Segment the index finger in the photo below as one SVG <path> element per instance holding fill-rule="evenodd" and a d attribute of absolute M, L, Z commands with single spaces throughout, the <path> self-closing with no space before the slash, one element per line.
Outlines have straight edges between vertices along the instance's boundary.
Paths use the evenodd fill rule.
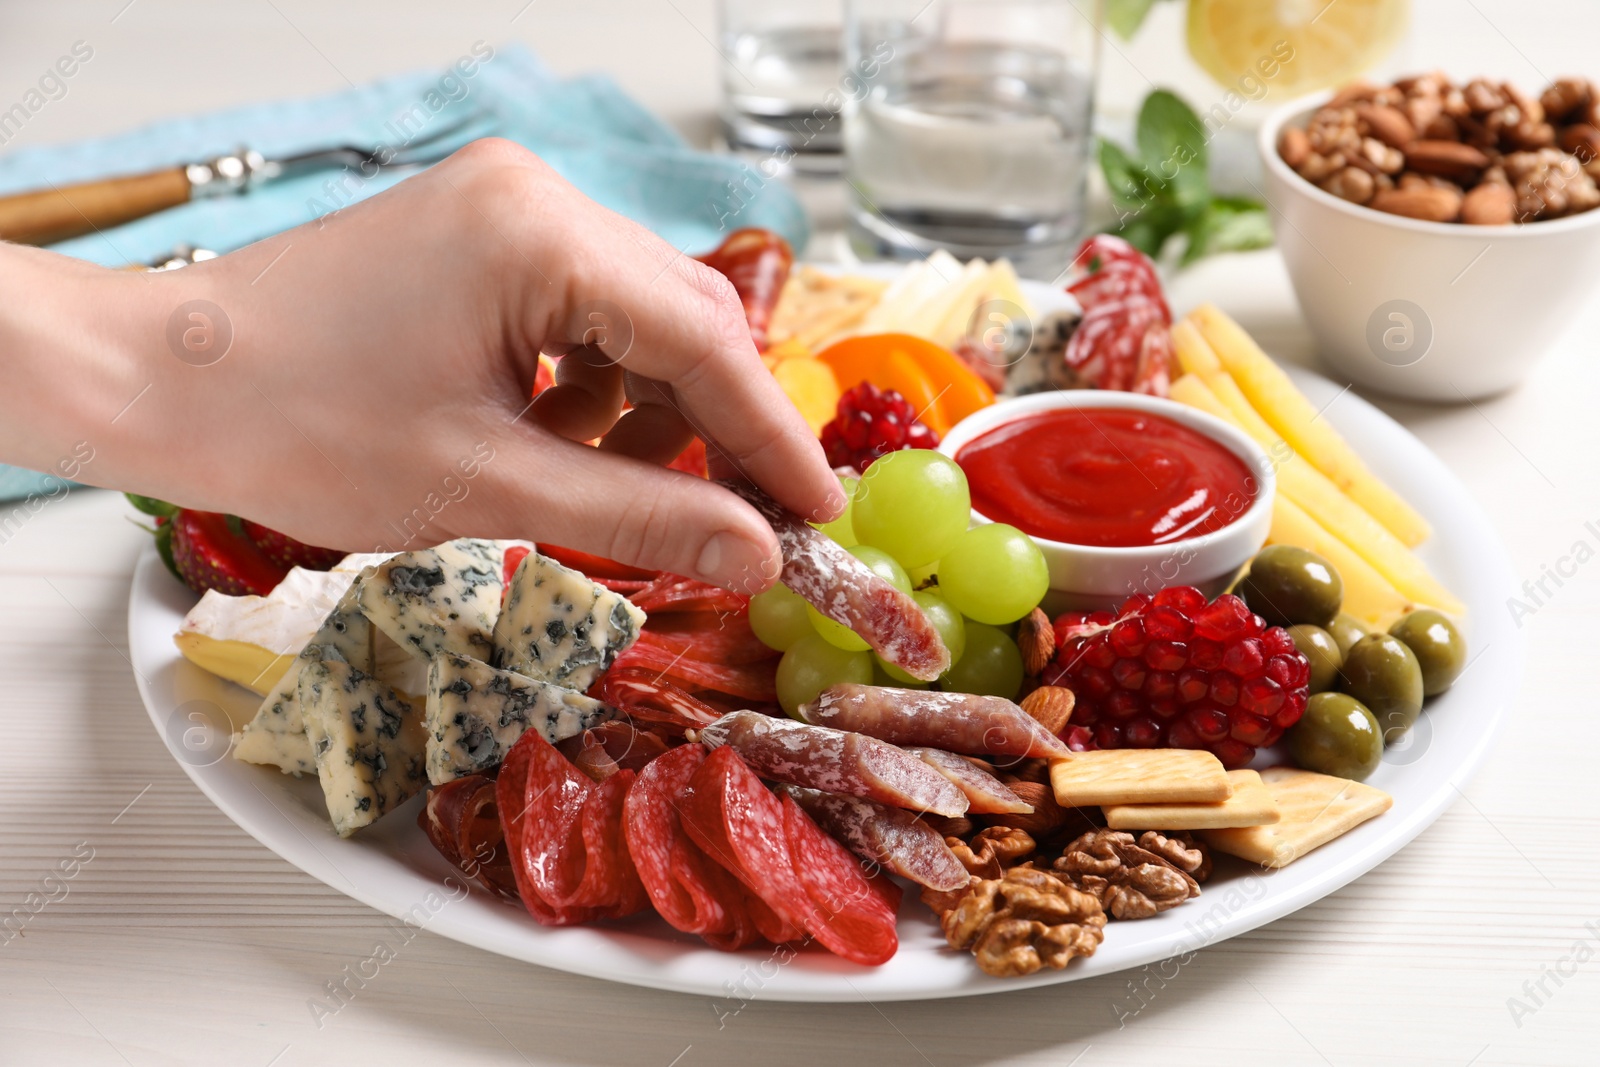
<path fill-rule="evenodd" d="M 627 318 L 627 329 L 613 329 L 597 346 L 634 374 L 670 384 L 666 393 L 715 454 L 727 461 L 795 513 L 819 522 L 838 516 L 845 498 L 816 437 L 763 363 L 754 345 L 738 296 L 725 278 L 629 222 L 618 220 L 637 231 L 609 247 L 630 247 L 630 254 L 590 260 L 579 272 L 575 305 L 607 303 Z"/>

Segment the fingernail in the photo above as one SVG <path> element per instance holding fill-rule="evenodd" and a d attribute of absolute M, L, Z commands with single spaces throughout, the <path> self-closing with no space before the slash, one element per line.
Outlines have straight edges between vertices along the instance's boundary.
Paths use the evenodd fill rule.
<path fill-rule="evenodd" d="M 749 540 L 731 531 L 721 531 L 711 536 L 704 545 L 696 563 L 697 575 L 704 580 L 727 587 L 743 578 L 748 582 L 748 576 L 758 572 L 767 561 L 765 552 Z"/>

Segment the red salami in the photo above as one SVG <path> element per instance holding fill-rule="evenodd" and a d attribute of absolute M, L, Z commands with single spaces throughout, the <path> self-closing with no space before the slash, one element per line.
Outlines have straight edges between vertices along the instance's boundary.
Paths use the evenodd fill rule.
<path fill-rule="evenodd" d="M 746 228 L 734 232 L 715 250 L 700 257 L 701 261 L 724 275 L 732 284 L 742 303 L 751 335 L 758 349 L 764 351 L 768 344 L 768 327 L 793 263 L 793 253 L 787 242 L 778 234 L 760 228 Z"/>
<path fill-rule="evenodd" d="M 624 769 L 637 772 L 668 749 L 668 743 L 655 733 L 638 729 L 629 721 L 616 719 L 559 742 L 555 747 L 593 781 L 601 781 Z"/>
<path fill-rule="evenodd" d="M 950 816 L 961 815 L 968 809 L 966 797 L 940 773 L 897 747 L 859 733 L 821 727 L 750 711 L 736 711 L 699 730 L 700 742 L 710 749 L 730 748 L 758 774 L 770 780 L 868 798 L 899 807 Z"/>
<path fill-rule="evenodd" d="M 812 905 L 807 930 L 826 948 L 843 958 L 869 967 L 887 962 L 897 951 L 896 919 L 901 896 L 900 889 L 879 872 L 868 875 L 847 851 L 819 828 L 791 797 L 781 798 L 788 847 L 796 878 L 809 896 Z"/>
<path fill-rule="evenodd" d="M 965 757 L 941 749 L 924 747 L 909 747 L 904 750 L 918 757 L 942 774 L 967 796 L 969 804 L 968 814 L 995 814 L 1032 813 L 1033 808 L 991 773 Z"/>
<path fill-rule="evenodd" d="M 654 673 L 656 677 L 690 688 L 711 690 L 744 700 L 766 703 L 776 701 L 775 660 L 737 665 L 703 660 L 692 655 L 674 652 L 657 642 L 640 640 L 616 657 L 612 668 L 643 669 Z"/>
<path fill-rule="evenodd" d="M 1086 239 L 1074 260 L 1074 270 L 1081 275 L 1067 286 L 1084 308 L 1084 315 L 1067 344 L 1065 361 L 1078 377 L 1095 387 L 1165 396 L 1171 377 L 1174 357 L 1170 336 L 1171 315 L 1152 262 L 1126 242 L 1107 234 Z"/>
<path fill-rule="evenodd" d="M 838 544 L 751 485 L 723 481 L 723 485 L 750 503 L 771 525 L 778 538 L 783 558 L 780 580 L 828 618 L 854 631 L 884 659 L 917 679 L 933 681 L 950 666 L 950 655 L 937 631 L 913 599 L 890 584 Z"/>
<path fill-rule="evenodd" d="M 482 775 L 469 775 L 430 789 L 418 822 L 438 851 L 457 868 L 493 893 L 516 900 L 518 895 L 495 799 L 495 781 Z"/>
<path fill-rule="evenodd" d="M 740 613 L 747 610 L 749 597 L 696 580 L 664 573 L 629 597 L 634 604 L 649 615 L 668 612 L 698 611 L 705 612 Z"/>
<path fill-rule="evenodd" d="M 730 748 L 714 750 L 692 776 L 679 809 L 684 828 L 698 847 L 739 881 L 749 893 L 765 905 L 768 913 L 754 915 L 763 935 L 776 942 L 794 940 L 806 926 L 811 899 L 794 874 L 782 808 L 778 800 Z"/>
<path fill-rule="evenodd" d="M 643 668 L 618 667 L 614 665 L 591 689 L 591 695 L 623 710 L 636 720 L 685 729 L 706 725 L 720 717 L 721 712 L 678 686 L 663 679 L 660 673 Z"/>
<path fill-rule="evenodd" d="M 865 799 L 792 786 L 780 786 L 780 790 L 806 810 L 821 827 L 857 855 L 911 881 L 943 892 L 960 888 L 969 882 L 969 874 L 938 832 L 909 812 Z"/>
<path fill-rule="evenodd" d="M 674 928 L 701 936 L 714 946 L 729 950 L 742 947 L 760 936 L 744 904 L 745 891 L 722 867 L 708 859 L 685 833 L 676 808 L 693 775 L 706 758 L 703 749 L 693 745 L 679 747 L 651 762 L 638 776 L 628 794 L 624 808 L 624 825 L 629 850 L 653 908 Z"/>
<path fill-rule="evenodd" d="M 1014 703 L 1001 697 L 904 689 L 846 683 L 827 688 L 813 701 L 798 708 L 798 715 L 805 723 L 860 733 L 896 745 L 928 746 L 981 756 L 1064 757 L 1070 754 L 1067 746 Z"/>
<path fill-rule="evenodd" d="M 502 767 L 497 793 L 509 841 L 513 842 L 512 862 L 518 888 L 530 913 L 543 924 L 558 925 L 628 915 L 646 906 L 646 897 L 623 840 L 622 805 L 635 774 L 622 770 L 596 785 L 538 734 L 530 730 L 513 746 Z M 515 790 L 518 777 L 523 782 L 520 794 Z"/>

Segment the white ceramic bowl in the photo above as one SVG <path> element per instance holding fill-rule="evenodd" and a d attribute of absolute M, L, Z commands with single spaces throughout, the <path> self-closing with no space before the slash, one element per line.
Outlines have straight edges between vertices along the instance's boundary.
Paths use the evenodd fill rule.
<path fill-rule="evenodd" d="M 1109 608 L 1136 592 L 1152 593 L 1168 585 L 1195 585 L 1210 598 L 1223 591 L 1265 542 L 1270 527 L 1276 468 L 1265 452 L 1247 435 L 1213 416 L 1169 400 L 1122 392 L 1091 390 L 1050 391 L 1000 401 L 965 418 L 948 432 L 938 450 L 953 458 L 961 447 L 991 430 L 1020 417 L 1067 408 L 1128 409 L 1163 416 L 1211 438 L 1239 457 L 1253 475 L 1256 492 L 1250 504 L 1231 524 L 1210 533 L 1157 546 L 1107 547 L 1072 544 L 1035 537 L 1049 566 L 1050 592 L 1045 602 L 1047 612 Z M 994 521 L 973 509 L 974 524 Z"/>
<path fill-rule="evenodd" d="M 1275 234 L 1302 309 L 1325 361 L 1355 383 L 1408 398 L 1456 402 L 1495 394 L 1517 384 L 1571 324 L 1594 290 L 1594 279 L 1600 271 L 1600 210 L 1548 221 L 1491 227 L 1421 221 L 1372 210 L 1332 196 L 1299 176 L 1279 156 L 1277 146 L 1283 128 L 1303 125 L 1330 94 L 1323 93 L 1284 105 L 1269 116 L 1258 134 L 1267 201 Z"/>

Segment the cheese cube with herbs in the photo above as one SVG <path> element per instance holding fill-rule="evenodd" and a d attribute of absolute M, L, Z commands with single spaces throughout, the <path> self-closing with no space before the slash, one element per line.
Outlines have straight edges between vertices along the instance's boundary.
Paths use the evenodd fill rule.
<path fill-rule="evenodd" d="M 493 647 L 492 637 L 502 598 L 504 547 L 495 541 L 461 538 L 435 548 L 399 554 L 381 564 L 361 582 L 360 608 L 368 619 L 396 643 L 424 661 L 444 651 L 488 659 Z"/>
<path fill-rule="evenodd" d="M 647 616 L 626 598 L 535 552 L 523 559 L 509 585 L 504 608 L 495 627 L 493 665 L 574 690 L 585 691 L 638 636 Z"/>
<path fill-rule="evenodd" d="M 398 694 L 348 664 L 335 660 L 321 660 L 305 663 L 299 678 L 299 703 L 319 779 L 334 827 L 341 836 L 349 836 L 426 788 L 425 753 L 427 735 L 421 711 Z"/>
<path fill-rule="evenodd" d="M 498 766 L 511 746 L 528 730 L 534 730 L 553 744 L 615 717 L 616 709 L 576 691 L 498 668 L 474 659 L 444 652 L 430 663 L 425 711 L 428 779 L 436 785 Z"/>
<path fill-rule="evenodd" d="M 282 678 L 275 684 L 252 719 L 235 738 L 232 755 L 242 761 L 277 767 L 284 772 L 299 775 L 316 771 L 303 720 L 299 697 L 299 680 L 307 664 L 323 660 L 344 661 L 365 674 L 372 668 L 374 627 L 357 609 L 360 592 L 359 580 L 347 590 Z"/>

